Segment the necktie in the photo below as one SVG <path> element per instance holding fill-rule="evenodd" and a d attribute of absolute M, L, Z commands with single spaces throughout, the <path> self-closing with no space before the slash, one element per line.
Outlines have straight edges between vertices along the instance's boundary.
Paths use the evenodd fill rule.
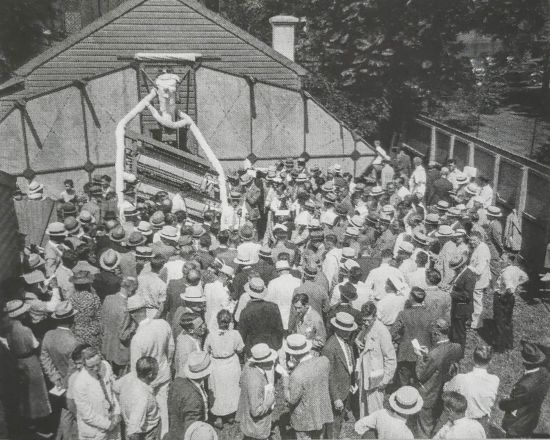
<path fill-rule="evenodd" d="M 344 346 L 346 351 L 347 357 L 348 369 L 350 373 L 352 372 L 353 368 L 352 358 L 352 354 L 349 346 L 347 342 L 344 342 Z"/>
<path fill-rule="evenodd" d="M 100 374 L 99 373 L 96 377 L 99 382 L 101 388 L 105 398 L 107 401 L 109 405 L 109 413 L 111 413 L 113 409 L 113 405 L 108 393 L 106 386 Z"/>

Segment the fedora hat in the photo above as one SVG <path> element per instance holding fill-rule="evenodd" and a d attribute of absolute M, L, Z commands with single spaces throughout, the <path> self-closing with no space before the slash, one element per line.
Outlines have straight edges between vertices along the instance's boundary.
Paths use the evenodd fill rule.
<path fill-rule="evenodd" d="M 68 234 L 75 234 L 79 232 L 81 227 L 80 223 L 78 222 L 76 218 L 72 216 L 68 216 L 67 218 L 66 216 L 63 223 Z"/>
<path fill-rule="evenodd" d="M 201 379 L 211 374 L 212 368 L 210 355 L 204 351 L 197 351 L 190 354 L 187 361 L 184 366 L 184 373 L 187 378 L 196 380 Z"/>
<path fill-rule="evenodd" d="M 415 230 L 413 233 L 413 240 L 417 243 L 424 246 L 427 245 L 428 241 L 428 237 L 423 232 L 419 230 Z"/>
<path fill-rule="evenodd" d="M 75 285 L 83 285 L 90 284 L 94 281 L 93 280 L 91 273 L 88 271 L 78 271 L 68 280 Z"/>
<path fill-rule="evenodd" d="M 127 303 L 127 310 L 128 312 L 132 312 L 146 308 L 146 304 L 144 299 L 143 299 L 141 295 L 137 294 L 135 294 L 128 298 Z"/>
<path fill-rule="evenodd" d="M 312 347 L 312 342 L 303 335 L 299 334 L 291 334 L 285 339 L 283 346 L 285 352 L 292 355 L 298 355 L 305 354 L 311 351 Z"/>
<path fill-rule="evenodd" d="M 244 240 L 249 240 L 253 239 L 254 235 L 254 231 L 251 225 L 246 224 L 240 228 L 239 233 L 240 238 Z"/>
<path fill-rule="evenodd" d="M 65 228 L 64 223 L 58 222 L 53 222 L 48 225 L 46 232 L 50 237 L 63 237 L 67 235 L 67 232 Z"/>
<path fill-rule="evenodd" d="M 265 283 L 261 278 L 257 277 L 253 277 L 245 286 L 245 290 L 251 298 L 259 299 L 263 299 L 265 296 Z"/>
<path fill-rule="evenodd" d="M 410 415 L 418 413 L 421 409 L 423 405 L 423 400 L 417 389 L 411 386 L 403 386 L 390 395 L 389 402 L 390 407 L 397 413 L 405 415 Z"/>
<path fill-rule="evenodd" d="M 431 213 L 427 215 L 424 221 L 425 224 L 430 225 L 436 226 L 439 225 L 439 215 L 435 213 Z"/>
<path fill-rule="evenodd" d="M 70 301 L 63 301 L 58 303 L 53 314 L 50 316 L 54 319 L 58 320 L 62 320 L 70 318 L 76 315 L 78 311 L 74 309 Z"/>
<path fill-rule="evenodd" d="M 436 230 L 435 236 L 440 238 L 443 237 L 454 237 L 455 233 L 451 226 L 449 225 L 440 225 L 437 231 Z"/>
<path fill-rule="evenodd" d="M 341 286 L 340 287 L 340 291 L 341 297 L 345 298 L 348 302 L 354 301 L 358 298 L 357 289 L 351 283 L 347 283 Z"/>
<path fill-rule="evenodd" d="M 110 231 L 109 236 L 110 240 L 116 243 L 120 243 L 125 240 L 126 236 L 126 232 L 124 228 L 120 225 L 118 225 Z"/>
<path fill-rule="evenodd" d="M 165 225 L 164 227 L 163 225 L 160 235 L 160 237 L 170 241 L 177 241 L 178 237 L 178 232 L 176 228 L 177 227 Z"/>
<path fill-rule="evenodd" d="M 39 270 L 33 270 L 33 271 L 23 274 L 22 276 L 26 284 L 30 285 L 40 283 L 45 281 L 46 280 L 45 276 L 43 272 Z"/>
<path fill-rule="evenodd" d="M 31 270 L 34 270 L 41 266 L 45 264 L 45 261 L 39 254 L 31 253 L 28 258 L 28 265 Z"/>
<path fill-rule="evenodd" d="M 164 226 L 165 222 L 165 216 L 163 212 L 159 210 L 160 211 L 155 211 L 151 216 L 149 220 L 150 223 L 153 228 L 159 230 Z"/>
<path fill-rule="evenodd" d="M 353 316 L 351 314 L 344 312 L 338 312 L 330 321 L 333 327 L 342 330 L 351 332 L 357 329 L 358 327 Z"/>
<path fill-rule="evenodd" d="M 31 309 L 29 305 L 20 300 L 16 299 L 17 300 L 11 300 L 7 302 L 4 308 L 4 312 L 7 313 L 10 318 L 15 318 L 22 315 Z"/>
<path fill-rule="evenodd" d="M 152 258 L 153 257 L 153 253 L 151 248 L 147 246 L 137 246 L 135 250 L 135 255 L 137 258 L 148 259 Z"/>
<path fill-rule="evenodd" d="M 95 222 L 94 218 L 89 211 L 85 210 L 82 210 L 79 215 L 77 219 L 78 220 L 80 224 L 90 224 Z"/>
<path fill-rule="evenodd" d="M 199 303 L 203 303 L 207 301 L 200 286 L 188 286 L 185 290 L 183 294 L 180 294 L 180 298 L 187 302 Z"/>
<path fill-rule="evenodd" d="M 271 362 L 275 361 L 278 357 L 277 352 L 269 347 L 266 343 L 258 343 L 253 346 L 250 350 L 251 354 L 251 359 L 250 357 L 249 362 L 254 363 L 262 363 Z"/>
<path fill-rule="evenodd" d="M 107 271 L 111 271 L 118 267 L 120 263 L 120 256 L 118 252 L 112 249 L 108 249 L 101 254 L 99 264 L 100 262 L 100 267 Z"/>
<path fill-rule="evenodd" d="M 449 267 L 454 268 L 459 267 L 466 263 L 468 258 L 466 254 L 465 254 L 461 252 L 453 256 L 449 262 Z"/>
<path fill-rule="evenodd" d="M 540 365 L 545 362 L 546 358 L 544 354 L 537 345 L 534 344 L 523 339 L 521 342 L 522 345 L 521 354 L 524 364 L 529 367 L 536 367 Z"/>
<path fill-rule="evenodd" d="M 496 206 L 488 206 L 486 210 L 486 215 L 489 216 L 493 217 L 498 218 L 502 217 L 502 212 L 500 208 Z"/>
<path fill-rule="evenodd" d="M 128 247 L 135 247 L 140 246 L 146 243 L 147 239 L 148 238 L 144 237 L 142 233 L 137 230 L 136 230 L 131 233 L 130 234 L 126 243 Z"/>

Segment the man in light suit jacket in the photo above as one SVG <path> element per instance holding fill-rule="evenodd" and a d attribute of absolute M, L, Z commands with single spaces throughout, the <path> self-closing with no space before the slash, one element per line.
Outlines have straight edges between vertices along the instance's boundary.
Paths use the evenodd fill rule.
<path fill-rule="evenodd" d="M 358 327 L 353 316 L 345 312 L 338 312 L 330 321 L 334 329 L 334 333 L 327 341 L 323 349 L 321 354 L 329 359 L 330 364 L 329 387 L 330 398 L 332 403 L 334 422 L 327 429 L 327 438 L 339 438 L 346 409 L 349 408 L 350 398 L 350 388 L 354 383 L 355 356 L 350 345 L 350 339 L 352 334 Z"/>
<path fill-rule="evenodd" d="M 473 295 L 473 309 L 471 327 L 474 329 L 480 329 L 483 325 L 481 318 L 483 311 L 483 296 L 485 289 L 489 287 L 491 279 L 491 272 L 490 268 L 491 254 L 489 247 L 482 241 L 482 237 L 479 232 L 475 231 L 470 234 L 470 244 L 472 251 L 468 268 L 478 276 Z"/>
<path fill-rule="evenodd" d="M 325 429 L 326 424 L 334 422 L 330 399 L 329 384 L 330 362 L 325 356 L 315 356 L 311 353 L 312 343 L 305 336 L 298 334 L 293 334 L 286 337 L 285 352 L 295 359 L 297 365 L 289 376 L 283 376 L 283 385 L 286 399 L 290 407 L 290 424 L 299 440 L 320 437 Z"/>
<path fill-rule="evenodd" d="M 534 430 L 538 424 L 542 405 L 550 387 L 550 374 L 545 366 L 545 356 L 536 345 L 522 340 L 522 356 L 525 369 L 524 374 L 514 386 L 508 399 L 504 399 L 500 401 L 499 406 L 501 410 L 506 411 L 502 421 L 502 427 L 506 431 L 507 437 L 522 437 L 527 438 L 532 436 Z"/>
<path fill-rule="evenodd" d="M 424 401 L 424 405 L 418 415 L 416 428 L 417 434 L 417 438 L 431 438 L 434 430 L 435 424 L 441 414 L 443 406 L 442 397 L 443 386 L 451 377 L 451 366 L 459 361 L 463 356 L 463 350 L 460 344 L 450 342 L 448 336 L 450 327 L 448 322 L 440 317 L 433 325 L 432 333 L 433 349 L 428 352 L 423 350 L 419 351 L 415 350 L 418 357 L 416 368 L 416 373 L 419 384 L 419 391 Z"/>

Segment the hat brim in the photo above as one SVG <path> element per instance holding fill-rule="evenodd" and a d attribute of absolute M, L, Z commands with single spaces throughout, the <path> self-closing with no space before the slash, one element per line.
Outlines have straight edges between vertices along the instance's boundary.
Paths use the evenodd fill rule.
<path fill-rule="evenodd" d="M 237 256 L 233 261 L 234 263 L 243 266 L 248 266 L 253 264 L 253 262 L 249 260 L 240 260 Z"/>
<path fill-rule="evenodd" d="M 45 260 L 40 256 L 39 255 L 39 259 L 37 263 L 32 266 L 29 267 L 34 270 L 35 270 L 41 266 L 45 264 Z"/>
<path fill-rule="evenodd" d="M 292 355 L 296 355 L 305 354 L 311 351 L 312 347 L 312 343 L 310 340 L 306 340 L 306 346 L 303 348 L 299 350 L 295 350 L 289 347 L 288 346 L 286 340 L 284 340 L 283 343 L 283 350 L 287 353 Z"/>
<path fill-rule="evenodd" d="M 7 312 L 7 313 L 10 318 L 15 318 L 20 316 L 24 314 L 29 311 L 31 307 L 30 306 L 29 304 L 24 303 L 23 306 L 14 311 L 10 312 Z"/>
<path fill-rule="evenodd" d="M 347 331 L 351 332 L 355 331 L 358 327 L 358 325 L 354 322 L 352 327 L 349 328 L 339 325 L 337 319 L 336 321 L 336 317 L 333 317 L 330 321 L 331 325 L 334 327 L 344 331 Z"/>
<path fill-rule="evenodd" d="M 252 290 L 248 287 L 245 287 L 245 292 L 247 292 L 250 297 L 256 299 L 264 299 L 267 293 L 265 289 L 261 292 L 256 292 Z"/>
<path fill-rule="evenodd" d="M 442 234 L 438 232 L 435 232 L 435 237 L 440 238 L 452 238 L 456 236 L 456 234 L 455 233 L 447 234 Z"/>
<path fill-rule="evenodd" d="M 63 316 L 59 316 L 54 313 L 51 316 L 51 318 L 55 320 L 64 320 L 75 316 L 78 312 L 78 311 L 73 309 L 70 314 Z"/>
<path fill-rule="evenodd" d="M 177 236 L 168 236 L 161 233 L 160 236 L 160 237 L 170 241 L 174 241 L 177 242 L 178 240 Z"/>
<path fill-rule="evenodd" d="M 275 350 L 271 349 L 270 348 L 271 353 L 270 356 L 264 359 L 259 360 L 255 360 L 253 357 L 249 358 L 249 362 L 252 363 L 256 364 L 261 363 L 271 362 L 275 361 L 278 357 L 278 353 Z"/>
<path fill-rule="evenodd" d="M 56 232 L 46 231 L 46 234 L 50 236 L 51 237 L 65 237 L 68 235 L 67 231 L 60 232 Z"/>
<path fill-rule="evenodd" d="M 132 243 L 128 242 L 126 243 L 127 247 L 136 247 L 144 245 L 147 241 L 147 238 L 145 237 L 143 237 L 141 241 L 137 243 Z"/>
<path fill-rule="evenodd" d="M 501 212 L 497 214 L 493 214 L 487 211 L 486 214 L 487 217 L 501 218 L 503 216 Z"/>
<path fill-rule="evenodd" d="M 398 406 L 396 400 L 397 395 L 395 391 L 389 398 L 389 404 L 392 409 L 397 412 L 401 414 L 408 415 L 416 414 L 422 409 L 423 405 L 423 398 L 419 395 L 416 403 L 414 407 L 410 408 L 403 408 Z"/>
<path fill-rule="evenodd" d="M 184 295 L 186 294 L 180 294 L 180 297 L 183 301 L 197 303 L 206 303 L 206 298 L 204 297 L 188 297 Z"/>
<path fill-rule="evenodd" d="M 199 372 L 194 372 L 190 371 L 187 364 L 183 367 L 185 377 L 189 379 L 200 379 L 206 377 L 210 375 L 212 371 L 212 362 L 210 362 L 208 366 L 203 370 Z"/>
<path fill-rule="evenodd" d="M 107 265 L 101 260 L 101 258 L 99 263 L 101 268 L 107 271 L 111 271 L 118 267 L 120 264 L 120 257 L 118 257 L 114 265 L 110 266 Z"/>
<path fill-rule="evenodd" d="M 136 230 L 142 234 L 142 235 L 146 237 L 152 235 L 153 231 L 151 230 L 145 231 L 138 229 Z"/>

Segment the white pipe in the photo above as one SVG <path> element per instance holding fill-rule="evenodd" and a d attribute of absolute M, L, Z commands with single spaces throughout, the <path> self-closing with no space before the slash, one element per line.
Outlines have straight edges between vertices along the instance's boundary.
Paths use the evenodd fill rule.
<path fill-rule="evenodd" d="M 115 175 L 115 185 L 118 201 L 119 216 L 122 222 L 124 222 L 123 203 L 124 205 L 124 169 L 125 147 L 125 133 L 126 125 L 140 113 L 144 110 L 147 105 L 154 99 L 157 94 L 156 89 L 152 89 L 149 94 L 145 97 L 127 114 L 121 119 L 117 125 L 115 132 L 116 144 Z"/>

